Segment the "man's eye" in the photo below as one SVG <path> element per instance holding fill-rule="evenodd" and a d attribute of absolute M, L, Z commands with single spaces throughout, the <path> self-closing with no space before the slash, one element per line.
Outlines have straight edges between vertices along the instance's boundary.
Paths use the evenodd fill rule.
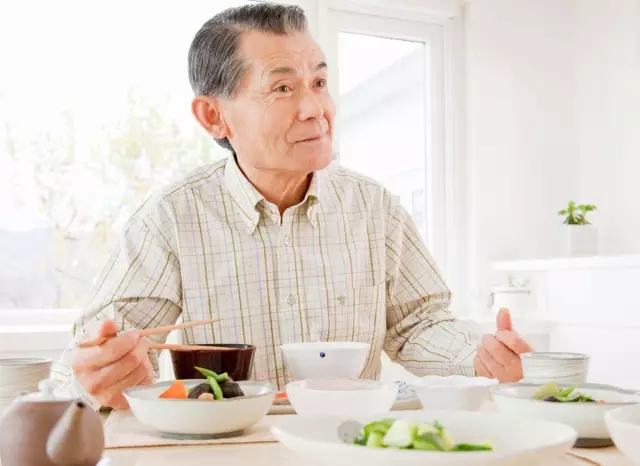
<path fill-rule="evenodd" d="M 291 90 L 290 86 L 286 85 L 280 85 L 282 86 L 278 86 L 275 90 L 277 92 L 284 92 L 282 93 L 290 92 Z"/>
<path fill-rule="evenodd" d="M 316 82 L 316 87 L 326 87 L 327 83 L 327 80 L 323 78 L 324 79 L 318 79 Z"/>

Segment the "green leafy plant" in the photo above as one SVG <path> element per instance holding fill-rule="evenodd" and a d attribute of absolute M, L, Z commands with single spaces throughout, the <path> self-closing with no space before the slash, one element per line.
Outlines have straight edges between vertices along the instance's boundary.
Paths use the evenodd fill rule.
<path fill-rule="evenodd" d="M 561 216 L 565 217 L 564 224 L 571 225 L 589 225 L 592 223 L 587 220 L 586 215 L 590 212 L 594 211 L 597 209 L 595 205 L 587 204 L 582 204 L 578 205 L 573 201 L 569 201 L 569 202 L 566 208 L 559 211 L 558 214 Z"/>

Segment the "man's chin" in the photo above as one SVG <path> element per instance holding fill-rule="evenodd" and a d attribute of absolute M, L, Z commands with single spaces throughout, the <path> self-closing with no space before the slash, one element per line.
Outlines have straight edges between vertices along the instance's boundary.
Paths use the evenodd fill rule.
<path fill-rule="evenodd" d="M 332 152 L 329 145 L 327 148 L 323 148 L 323 150 L 307 150 L 301 151 L 296 155 L 296 159 L 299 161 L 300 165 L 304 165 L 304 171 L 313 172 L 321 170 L 328 167 L 332 161 Z"/>
<path fill-rule="evenodd" d="M 309 158 L 307 164 L 305 171 L 309 173 L 318 171 L 322 170 L 326 168 L 331 164 L 332 160 L 331 154 L 330 156 L 326 156 L 311 158 Z"/>

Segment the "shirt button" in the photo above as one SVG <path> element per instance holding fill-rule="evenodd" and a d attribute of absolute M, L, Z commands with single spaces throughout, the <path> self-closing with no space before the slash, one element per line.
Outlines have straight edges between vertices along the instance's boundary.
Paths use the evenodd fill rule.
<path fill-rule="evenodd" d="M 253 222 L 247 222 L 247 226 L 251 229 L 253 229 L 255 225 Z"/>
<path fill-rule="evenodd" d="M 288 304 L 292 305 L 295 304 L 296 300 L 296 297 L 292 294 L 288 296 L 287 300 Z"/>
<path fill-rule="evenodd" d="M 289 245 L 290 243 L 290 239 L 288 235 L 285 235 L 283 239 L 283 243 L 286 245 Z"/>

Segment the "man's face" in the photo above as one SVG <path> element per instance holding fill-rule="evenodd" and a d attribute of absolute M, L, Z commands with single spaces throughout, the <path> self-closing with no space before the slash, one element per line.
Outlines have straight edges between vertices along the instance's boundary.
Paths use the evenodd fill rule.
<path fill-rule="evenodd" d="M 325 59 L 320 49 L 309 34 L 275 35 L 252 31 L 241 35 L 239 51 L 249 68 L 234 98 L 221 102 L 221 115 L 230 130 L 228 138 L 242 162 L 258 169 L 307 174 L 326 167 L 332 160 L 332 130 L 335 111 L 334 103 L 328 91 Z"/>

